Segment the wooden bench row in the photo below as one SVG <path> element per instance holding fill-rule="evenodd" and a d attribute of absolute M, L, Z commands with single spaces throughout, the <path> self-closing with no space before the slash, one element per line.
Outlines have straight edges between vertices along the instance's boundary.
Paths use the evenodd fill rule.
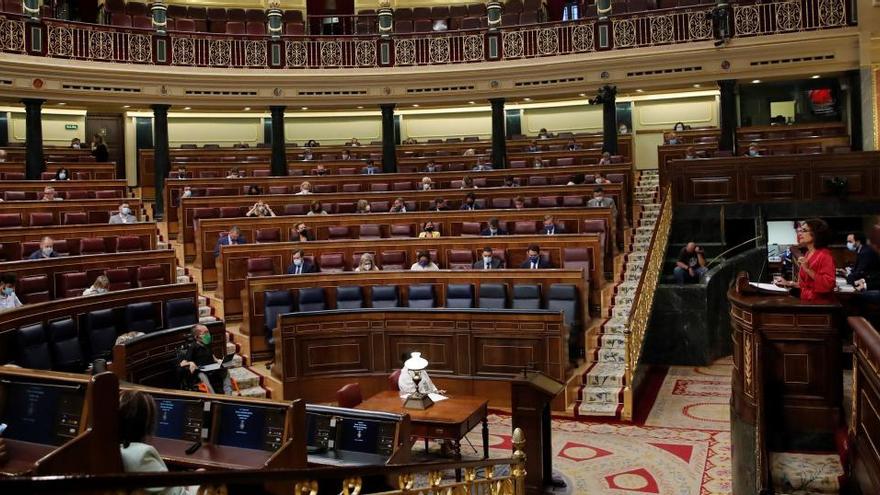
<path fill-rule="evenodd" d="M 57 170 L 63 167 L 68 169 L 71 173 L 70 180 L 112 180 L 116 179 L 116 164 L 112 162 L 95 163 L 93 162 L 66 162 L 47 162 L 45 170 L 42 174 L 42 179 L 48 180 L 54 177 Z M 25 180 L 25 164 L 23 160 L 14 160 L 7 158 L 6 162 L 0 163 L 0 180 Z"/>
<path fill-rule="evenodd" d="M 33 227 L 14 227 L 0 228 L 0 260 L 11 261 L 22 259 L 37 249 L 41 239 L 47 235 L 56 241 L 55 248 L 59 253 L 77 255 L 81 253 L 81 239 L 102 239 L 106 252 L 117 252 L 120 237 L 136 238 L 141 251 L 156 250 L 158 229 L 155 223 L 144 222 L 132 224 L 97 224 L 57 225 Z M 126 241 L 126 250 L 131 249 L 131 241 Z"/>
<path fill-rule="evenodd" d="M 0 202 L 0 226 L 6 227 L 25 226 L 38 226 L 61 225 L 76 223 L 105 224 L 109 222 L 110 216 L 118 212 L 119 205 L 124 202 L 129 204 L 133 214 L 141 221 L 146 220 L 142 200 L 135 198 L 91 199 L 52 201 L 22 201 Z M 69 218 L 70 213 L 78 213 L 74 218 Z"/>

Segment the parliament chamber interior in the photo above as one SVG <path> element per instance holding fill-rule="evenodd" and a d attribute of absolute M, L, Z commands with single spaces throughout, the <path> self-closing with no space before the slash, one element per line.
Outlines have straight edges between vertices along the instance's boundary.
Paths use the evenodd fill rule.
<path fill-rule="evenodd" d="M 880 9 L 878 0 L 198 0 L 0 0 L 0 494 L 451 494 L 880 495 Z"/>

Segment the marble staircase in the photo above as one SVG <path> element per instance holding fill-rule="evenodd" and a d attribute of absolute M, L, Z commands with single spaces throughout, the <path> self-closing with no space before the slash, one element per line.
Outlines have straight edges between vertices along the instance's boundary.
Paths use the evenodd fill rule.
<path fill-rule="evenodd" d="M 623 407 L 624 378 L 626 362 L 626 338 L 625 331 L 660 210 L 659 197 L 659 177 L 656 170 L 641 171 L 634 193 L 634 217 L 638 221 L 631 233 L 630 242 L 626 243 L 629 250 L 625 255 L 622 275 L 615 282 L 615 294 L 608 314 L 600 315 L 606 320 L 599 326 L 595 348 L 589 348 L 587 356 L 589 364 L 583 375 L 574 408 L 575 415 L 583 417 L 619 417 Z"/>

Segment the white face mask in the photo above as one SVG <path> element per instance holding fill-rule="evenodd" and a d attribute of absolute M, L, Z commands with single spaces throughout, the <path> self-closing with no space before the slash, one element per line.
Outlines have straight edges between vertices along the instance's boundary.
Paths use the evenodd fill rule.
<path fill-rule="evenodd" d="M 46 256 L 48 257 L 49 256 L 53 253 L 53 248 L 51 247 L 44 247 L 46 248 L 42 248 L 42 253 Z"/>
<path fill-rule="evenodd" d="M 847 249 L 850 251 L 855 252 L 857 248 L 854 242 L 847 242 Z"/>
<path fill-rule="evenodd" d="M 293 261 L 294 265 L 298 266 L 302 265 L 303 261 L 302 259 L 294 259 Z"/>
<path fill-rule="evenodd" d="M 62 180 L 67 178 L 67 174 L 62 172 L 62 173 L 59 174 L 59 178 L 62 179 Z"/>
<path fill-rule="evenodd" d="M 371 270 L 372 268 L 372 263 L 368 262 L 367 262 L 363 264 L 363 268 L 366 270 Z"/>
<path fill-rule="evenodd" d="M 483 259 L 485 263 L 490 263 L 492 258 L 492 256 L 490 255 L 485 255 L 484 254 Z"/>
<path fill-rule="evenodd" d="M 183 193 L 182 197 L 187 198 L 191 197 L 192 195 L 192 191 L 190 190 L 185 190 Z"/>

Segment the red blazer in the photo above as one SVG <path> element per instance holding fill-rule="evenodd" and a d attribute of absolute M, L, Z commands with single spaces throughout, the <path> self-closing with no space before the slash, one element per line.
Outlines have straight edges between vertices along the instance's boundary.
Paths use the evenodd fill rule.
<path fill-rule="evenodd" d="M 834 289 L 836 285 L 835 280 L 835 264 L 832 255 L 828 249 L 823 248 L 815 250 L 808 260 L 806 266 L 815 273 L 815 278 L 809 276 L 804 270 L 800 270 L 799 275 L 800 298 L 804 301 L 821 301 L 830 300 Z"/>

